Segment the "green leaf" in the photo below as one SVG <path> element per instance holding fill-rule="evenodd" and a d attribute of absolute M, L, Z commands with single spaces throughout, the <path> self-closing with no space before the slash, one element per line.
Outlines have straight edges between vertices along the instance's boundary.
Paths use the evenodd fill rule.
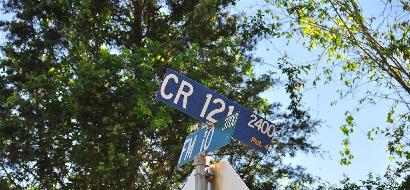
<path fill-rule="evenodd" d="M 359 69 L 359 65 L 358 62 L 348 61 L 347 60 L 347 65 L 346 65 L 342 67 L 344 69 L 342 70 L 351 71 L 356 71 Z"/>
<path fill-rule="evenodd" d="M 8 97 L 6 101 L 8 105 L 12 106 L 14 105 L 19 101 L 20 97 L 16 91 L 14 91 L 11 96 Z"/>
<path fill-rule="evenodd" d="M 410 152 L 406 151 L 405 154 L 406 159 L 409 160 L 410 160 Z"/>
<path fill-rule="evenodd" d="M 346 123 L 350 126 L 353 126 L 354 124 L 354 119 L 352 115 L 348 114 L 347 114 L 345 119 Z"/>
<path fill-rule="evenodd" d="M 343 146 L 344 144 L 345 148 L 348 148 L 349 144 L 349 140 L 348 139 L 344 139 L 343 142 Z"/>
<path fill-rule="evenodd" d="M 373 141 L 374 139 L 372 135 L 372 131 L 368 131 L 367 135 L 368 139 Z"/>
<path fill-rule="evenodd" d="M 340 129 L 344 134 L 346 136 L 350 135 L 349 134 L 349 130 L 346 125 L 342 125 L 341 127 L 340 125 Z"/>
<path fill-rule="evenodd" d="M 390 123 L 394 123 L 395 121 L 395 119 L 394 114 L 395 110 L 393 107 L 390 112 L 389 110 L 387 117 L 386 122 Z"/>

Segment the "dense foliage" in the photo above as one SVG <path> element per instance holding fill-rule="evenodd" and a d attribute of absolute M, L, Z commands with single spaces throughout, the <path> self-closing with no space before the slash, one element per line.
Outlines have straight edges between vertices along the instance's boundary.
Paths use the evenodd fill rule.
<path fill-rule="evenodd" d="M 11 15 L 12 19 L 3 19 L 0 26 L 8 37 L 1 48 L 3 55 L 0 64 L 0 188 L 66 189 L 172 189 L 180 187 L 192 166 L 176 169 L 176 164 L 185 136 L 192 132 L 192 127 L 197 121 L 155 100 L 154 96 L 166 67 L 173 68 L 233 100 L 269 118 L 278 125 L 278 132 L 269 154 L 265 157 L 236 142 L 216 154 L 216 158 L 227 157 L 251 189 L 278 189 L 284 181 L 299 188 L 312 181 L 312 177 L 304 173 L 302 168 L 284 164 L 282 159 L 286 156 L 294 156 L 297 151 L 311 152 L 317 149 L 308 140 L 317 125 L 301 107 L 298 89 L 291 87 L 303 83 L 298 76 L 302 69 L 284 64 L 283 68 L 289 79 L 287 88 L 292 101 L 287 110 L 262 98 L 258 95 L 275 84 L 275 75 L 254 76 L 253 64 L 259 60 L 252 57 L 252 53 L 258 40 L 265 37 L 275 35 L 276 24 L 265 22 L 260 15 L 248 16 L 230 13 L 229 9 L 236 4 L 234 0 L 167 0 L 163 1 L 145 0 L 62 0 L 51 1 L 31 0 L 3 0 L 3 14 Z"/>

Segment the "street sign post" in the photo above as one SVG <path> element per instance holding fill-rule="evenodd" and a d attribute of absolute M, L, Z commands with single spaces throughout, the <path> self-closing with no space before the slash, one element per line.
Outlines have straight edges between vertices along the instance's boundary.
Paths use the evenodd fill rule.
<path fill-rule="evenodd" d="M 167 69 L 164 79 L 156 95 L 156 99 L 157 99 L 203 122 L 210 122 L 215 123 L 219 120 L 235 112 L 239 113 L 237 120 L 237 125 L 233 133 L 232 137 L 266 154 L 268 150 L 275 132 L 275 125 L 244 107 L 236 103 L 213 91 L 172 69 Z M 195 141 L 195 136 L 190 135 L 185 142 L 183 152 L 189 149 L 189 154 L 182 159 L 182 163 L 189 158 L 191 151 L 198 149 L 200 149 L 193 144 L 189 144 Z M 198 135 L 205 135 L 205 131 L 199 132 L 196 137 L 201 137 Z"/>
<path fill-rule="evenodd" d="M 208 167 L 207 158 L 206 154 L 219 148 L 229 143 L 232 137 L 266 154 L 268 150 L 275 131 L 275 125 L 240 105 L 209 89 L 187 77 L 171 69 L 167 69 L 164 79 L 156 95 L 157 99 L 205 123 L 210 122 L 216 125 L 209 124 L 207 127 L 204 127 L 190 135 L 185 139 L 181 153 L 178 162 L 178 167 L 190 161 L 194 160 L 195 170 L 195 190 L 207 190 L 208 180 L 209 175 L 215 175 L 207 173 L 207 169 L 213 170 Z M 214 176 L 220 177 L 213 184 L 216 190 L 242 189 L 247 190 L 246 186 L 230 166 L 222 163 L 219 167 L 213 168 L 218 173 Z M 217 168 L 228 168 L 223 170 Z M 183 189 L 190 188 L 189 186 Z"/>

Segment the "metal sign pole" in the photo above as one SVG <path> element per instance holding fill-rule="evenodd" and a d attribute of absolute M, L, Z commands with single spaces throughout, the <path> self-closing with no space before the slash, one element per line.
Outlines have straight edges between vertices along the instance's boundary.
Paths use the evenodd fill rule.
<path fill-rule="evenodd" d="M 207 170 L 208 166 L 209 168 L 209 158 L 210 157 L 206 156 L 205 152 L 202 152 L 202 153 L 196 156 L 194 160 L 195 170 L 195 190 L 208 190 L 208 183 L 207 176 L 208 178 Z"/>
<path fill-rule="evenodd" d="M 205 143 L 202 143 L 201 148 L 202 152 L 195 157 L 193 165 L 195 166 L 195 190 L 208 190 L 208 179 L 207 179 L 210 175 L 210 167 L 209 169 L 210 160 L 209 155 L 208 157 L 205 148 L 204 150 Z M 212 123 L 208 122 L 205 127 L 206 127 L 208 131 L 214 127 Z M 204 141 L 206 137 L 205 135 L 203 141 Z"/>

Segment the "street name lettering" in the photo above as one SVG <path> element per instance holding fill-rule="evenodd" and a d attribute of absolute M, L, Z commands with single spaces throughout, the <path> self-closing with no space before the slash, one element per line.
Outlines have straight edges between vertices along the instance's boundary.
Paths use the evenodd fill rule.
<path fill-rule="evenodd" d="M 228 99 L 216 92 L 183 75 L 172 69 L 167 69 L 162 83 L 156 95 L 157 99 L 199 120 L 204 123 L 209 122 L 216 123 L 223 118 L 228 117 L 224 120 L 225 124 L 220 130 L 220 132 L 230 127 L 235 128 L 232 132 L 232 137 L 266 154 L 269 149 L 272 139 L 275 133 L 275 125 L 244 107 Z M 199 146 L 203 144 L 206 150 L 207 145 L 212 146 L 210 142 L 199 140 L 200 136 L 196 138 L 193 135 L 191 140 L 184 143 L 183 151 L 184 157 L 189 158 L 194 150 L 192 147 Z M 216 132 L 214 131 L 207 133 L 209 141 L 215 137 Z"/>

